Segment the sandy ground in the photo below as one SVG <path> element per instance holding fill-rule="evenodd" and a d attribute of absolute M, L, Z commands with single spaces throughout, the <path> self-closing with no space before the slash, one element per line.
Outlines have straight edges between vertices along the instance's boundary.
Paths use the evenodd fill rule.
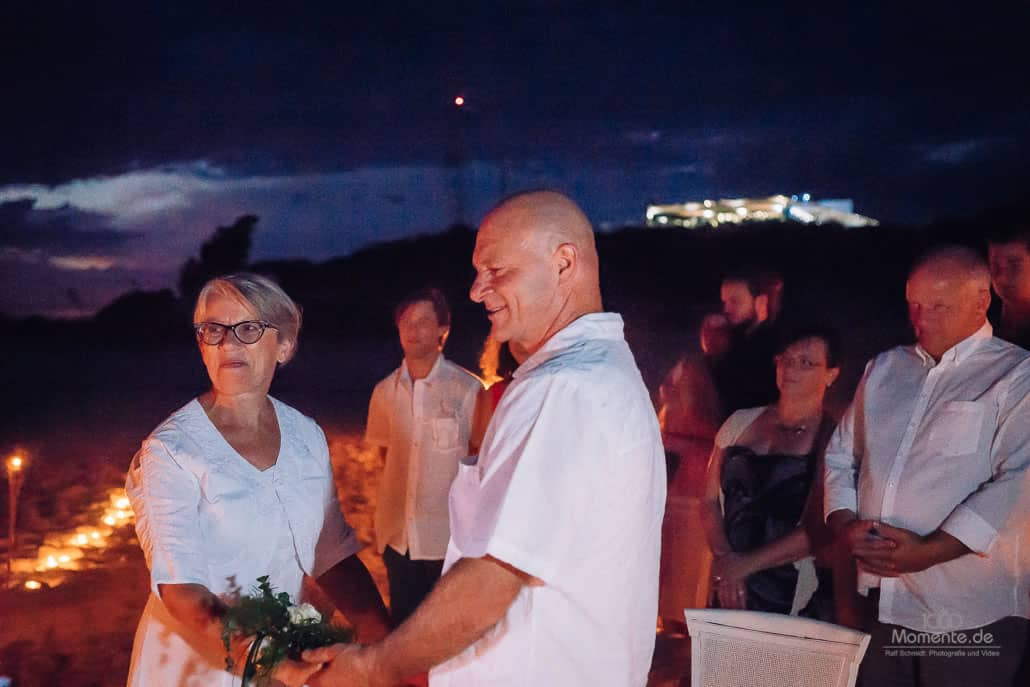
<path fill-rule="evenodd" d="M 14 687 L 112 687 L 124 685 L 136 623 L 148 594 L 148 573 L 130 525 L 115 529 L 109 540 L 110 545 L 92 556 L 93 569 L 66 573 L 58 586 L 32 591 L 19 587 L 0 592 L 0 676 L 12 677 Z M 347 518 L 363 542 L 371 544 L 377 480 L 381 465 L 374 451 L 363 450 L 357 434 L 327 431 L 341 503 Z M 660 636 L 653 685 L 677 685 L 685 663 L 686 642 Z M 91 511 L 95 515 L 93 501 L 83 497 L 80 510 L 70 506 L 47 520 L 37 519 L 34 525 L 65 530 L 85 521 Z M 361 554 L 385 597 L 387 591 L 385 569 L 373 546 L 367 546 Z M 109 472 L 91 486 L 75 490 L 81 495 L 121 485 L 118 472 Z M 45 532 L 26 533 L 19 556 L 30 556 Z"/>

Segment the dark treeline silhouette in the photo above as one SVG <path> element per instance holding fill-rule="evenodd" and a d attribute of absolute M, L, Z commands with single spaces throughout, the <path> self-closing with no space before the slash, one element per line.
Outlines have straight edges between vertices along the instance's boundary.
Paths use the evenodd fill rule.
<path fill-rule="evenodd" d="M 631 227 L 597 234 L 606 309 L 621 312 L 645 378 L 652 388 L 680 352 L 696 347 L 696 328 L 703 313 L 718 307 L 719 282 L 725 272 L 743 264 L 762 264 L 780 268 L 786 280 L 786 312 L 827 321 L 847 334 L 847 355 L 838 403 L 848 395 L 867 358 L 885 347 L 910 339 L 904 301 L 905 274 L 914 257 L 932 243 L 955 240 L 982 249 L 988 226 L 969 220 L 914 229 L 887 226 L 859 229 L 774 223 L 697 230 Z M 209 276 L 245 268 L 274 276 L 304 308 L 303 350 L 346 351 L 349 347 L 382 348 L 390 358 L 398 354 L 391 315 L 395 302 L 414 288 L 430 284 L 443 290 L 453 305 L 453 330 L 447 354 L 473 369 L 489 325 L 480 306 L 469 301 L 468 292 L 474 273 L 469 262 L 476 235 L 470 227 L 456 226 L 442 233 L 373 245 L 351 255 L 317 263 L 301 260 L 249 262 L 252 232 L 262 230 L 257 217 L 246 214 L 227 227 L 221 227 L 181 269 L 179 297 L 168 290 L 126 293 L 86 321 L 49 321 L 38 318 L 0 320 L 1 341 L 9 353 L 24 350 L 71 352 L 83 361 L 74 371 L 101 384 L 118 380 L 118 371 L 90 371 L 107 363 L 96 362 L 89 352 L 189 351 L 195 346 L 189 333 L 192 300 L 200 286 Z M 382 371 L 358 370 L 354 382 L 360 388 Z M 350 363 L 345 356 L 321 363 L 345 366 Z M 77 383 L 66 374 L 54 383 Z"/>
<path fill-rule="evenodd" d="M 861 229 L 774 223 L 698 230 L 635 228 L 597 234 L 606 307 L 623 313 L 632 332 L 689 330 L 696 325 L 701 311 L 717 304 L 719 280 L 724 272 L 742 264 L 764 264 L 779 268 L 786 278 L 788 308 L 845 320 L 845 331 L 904 327 L 903 285 L 907 268 L 916 254 L 937 241 L 958 241 L 981 249 L 987 228 L 974 222 L 954 222 L 915 229 L 885 226 Z M 109 344 L 124 341 L 126 328 L 133 328 L 132 346 L 165 346 L 169 332 L 187 327 L 193 300 L 203 282 L 215 275 L 247 268 L 274 276 L 305 308 L 305 336 L 336 338 L 340 336 L 375 339 L 392 336 L 391 306 L 405 293 L 426 283 L 443 289 L 455 309 L 455 334 L 470 330 L 482 335 L 487 325 L 480 307 L 468 301 L 467 292 L 474 274 L 469 261 L 474 241 L 473 229 L 458 225 L 443 233 L 369 246 L 353 254 L 318 263 L 302 260 L 249 262 L 252 233 L 260 230 L 257 216 L 245 215 L 215 233 L 181 269 L 178 298 L 170 291 L 134 291 L 121 296 L 86 322 L 49 322 L 36 317 L 23 320 L 0 319 L 0 331 L 17 340 L 50 339 L 50 345 L 62 347 L 68 338 Z"/>
<path fill-rule="evenodd" d="M 186 303 L 193 301 L 205 282 L 213 277 L 238 271 L 245 268 L 248 263 L 253 233 L 259 218 L 254 215 L 245 215 L 240 217 L 230 226 L 217 228 L 213 236 L 201 246 L 199 259 L 192 256 L 182 267 L 179 280 L 179 292 Z"/>

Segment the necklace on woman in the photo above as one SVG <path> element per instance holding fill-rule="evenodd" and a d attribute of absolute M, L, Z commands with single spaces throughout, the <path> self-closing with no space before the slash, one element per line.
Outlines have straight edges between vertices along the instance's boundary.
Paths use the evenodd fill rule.
<path fill-rule="evenodd" d="M 810 427 L 810 423 L 814 421 L 814 418 L 806 418 L 797 423 L 791 424 L 786 423 L 781 420 L 777 410 L 774 424 L 777 430 L 795 436 L 800 436 L 806 432 Z"/>
<path fill-rule="evenodd" d="M 775 424 L 776 428 L 781 431 L 796 436 L 802 435 L 808 428 L 807 424 L 791 425 L 787 425 L 777 420 Z"/>

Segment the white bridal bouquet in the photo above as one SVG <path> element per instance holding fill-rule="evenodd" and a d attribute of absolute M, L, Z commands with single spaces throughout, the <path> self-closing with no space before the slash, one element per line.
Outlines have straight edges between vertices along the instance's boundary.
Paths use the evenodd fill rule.
<path fill-rule="evenodd" d="M 303 651 L 332 644 L 350 642 L 353 637 L 351 630 L 334 625 L 324 620 L 322 614 L 308 603 L 294 605 L 286 593 L 275 593 L 266 575 L 257 579 L 257 585 L 252 595 L 238 595 L 228 606 L 222 618 L 222 640 L 228 652 L 235 638 L 253 638 L 243 666 L 242 683 L 244 687 L 249 683 L 259 687 L 269 684 L 275 668 L 283 659 L 300 660 Z M 226 670 L 233 670 L 234 663 L 230 654 L 226 659 Z"/>

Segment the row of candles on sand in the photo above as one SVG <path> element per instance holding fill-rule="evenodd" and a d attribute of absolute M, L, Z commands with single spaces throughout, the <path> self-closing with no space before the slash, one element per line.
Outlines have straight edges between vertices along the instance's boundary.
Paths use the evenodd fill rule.
<path fill-rule="evenodd" d="M 24 589 L 33 590 L 57 586 L 65 580 L 65 573 L 83 570 L 98 566 L 89 554 L 98 552 L 108 546 L 111 536 L 120 528 L 133 523 L 133 513 L 124 489 L 111 489 L 106 492 L 104 500 L 88 510 L 98 514 L 96 524 L 78 526 L 72 530 L 47 534 L 42 544 L 38 549 L 34 558 L 17 558 L 12 561 L 12 571 L 15 575 L 27 577 L 23 584 Z"/>

